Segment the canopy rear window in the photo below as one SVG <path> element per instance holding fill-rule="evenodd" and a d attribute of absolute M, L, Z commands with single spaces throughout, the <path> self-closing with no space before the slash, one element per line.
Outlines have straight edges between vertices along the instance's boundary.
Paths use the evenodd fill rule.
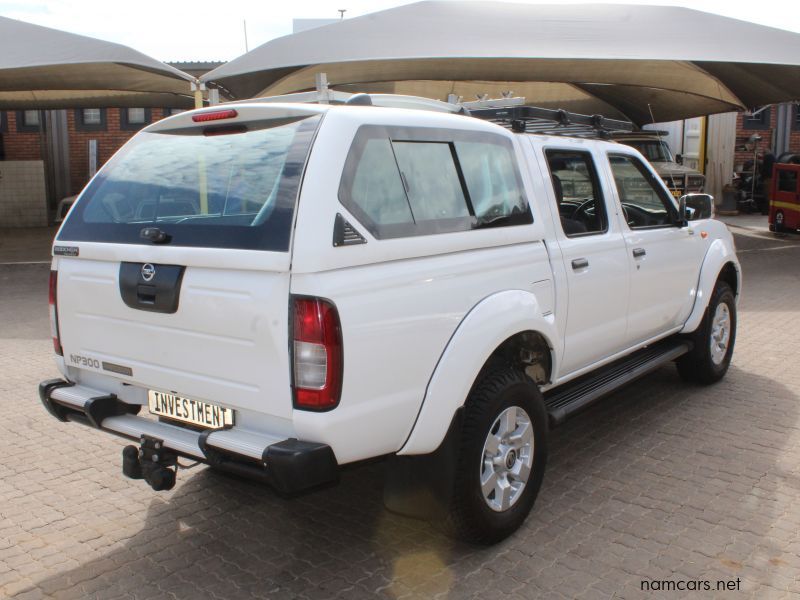
<path fill-rule="evenodd" d="M 142 133 L 133 138 L 98 174 L 83 193 L 59 234 L 58 240 L 150 244 L 140 236 L 144 228 L 157 227 L 168 235 L 168 245 L 288 251 L 294 212 L 302 175 L 313 137 L 320 120 L 319 115 L 299 118 L 266 120 L 227 127 L 222 126 Z"/>

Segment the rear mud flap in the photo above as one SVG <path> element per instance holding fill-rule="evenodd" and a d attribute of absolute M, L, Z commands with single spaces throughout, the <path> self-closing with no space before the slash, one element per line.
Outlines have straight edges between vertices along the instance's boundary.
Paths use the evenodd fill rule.
<path fill-rule="evenodd" d="M 392 456 L 387 462 L 384 490 L 384 504 L 388 510 L 406 516 L 428 520 L 441 519 L 447 514 L 452 497 L 455 480 L 455 469 L 458 458 L 459 446 L 459 437 L 463 416 L 463 407 L 457 410 L 446 435 L 439 447 L 432 454 L 413 456 Z"/>

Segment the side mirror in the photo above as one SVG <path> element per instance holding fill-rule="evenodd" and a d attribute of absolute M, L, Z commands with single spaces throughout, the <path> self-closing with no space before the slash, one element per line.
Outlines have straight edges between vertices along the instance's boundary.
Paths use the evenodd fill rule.
<path fill-rule="evenodd" d="M 675 162 L 678 164 L 682 165 L 683 163 L 683 156 L 679 153 L 675 155 Z"/>
<path fill-rule="evenodd" d="M 711 195 L 703 193 L 692 193 L 682 196 L 679 200 L 679 226 L 686 226 L 689 221 L 714 218 L 714 200 Z"/>

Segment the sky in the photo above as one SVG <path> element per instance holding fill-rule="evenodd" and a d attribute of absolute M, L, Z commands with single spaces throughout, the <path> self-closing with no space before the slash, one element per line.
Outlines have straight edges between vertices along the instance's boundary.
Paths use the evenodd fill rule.
<path fill-rule="evenodd" d="M 338 0 L 334 3 L 320 0 L 295 0 L 288 2 L 252 0 L 128 0 L 124 2 L 104 0 L 0 0 L 0 16 L 12 18 L 127 45 L 161 61 L 227 61 L 245 52 L 244 21 L 250 49 L 273 39 L 291 33 L 293 18 L 339 18 L 338 9 L 346 9 L 345 19 L 409 3 L 389 0 Z M 793 31 L 800 32 L 800 10 L 797 3 L 784 0 L 685 0 L 681 1 L 657 0 L 629 0 L 618 3 L 631 4 L 654 4 L 683 6 Z M 557 2 L 532 0 L 528 4 L 544 4 Z M 569 3 L 598 3 L 591 0 L 582 0 Z"/>

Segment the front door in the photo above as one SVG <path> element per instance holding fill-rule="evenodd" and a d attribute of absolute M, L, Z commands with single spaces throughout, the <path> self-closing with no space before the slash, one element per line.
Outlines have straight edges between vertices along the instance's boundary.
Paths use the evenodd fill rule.
<path fill-rule="evenodd" d="M 623 215 L 624 234 L 630 270 L 630 293 L 628 305 L 628 346 L 634 346 L 675 329 L 681 325 L 689 315 L 694 302 L 700 267 L 705 249 L 693 226 L 681 227 L 677 225 L 677 206 L 656 174 L 636 156 L 622 152 L 609 154 L 609 163 Z"/>

